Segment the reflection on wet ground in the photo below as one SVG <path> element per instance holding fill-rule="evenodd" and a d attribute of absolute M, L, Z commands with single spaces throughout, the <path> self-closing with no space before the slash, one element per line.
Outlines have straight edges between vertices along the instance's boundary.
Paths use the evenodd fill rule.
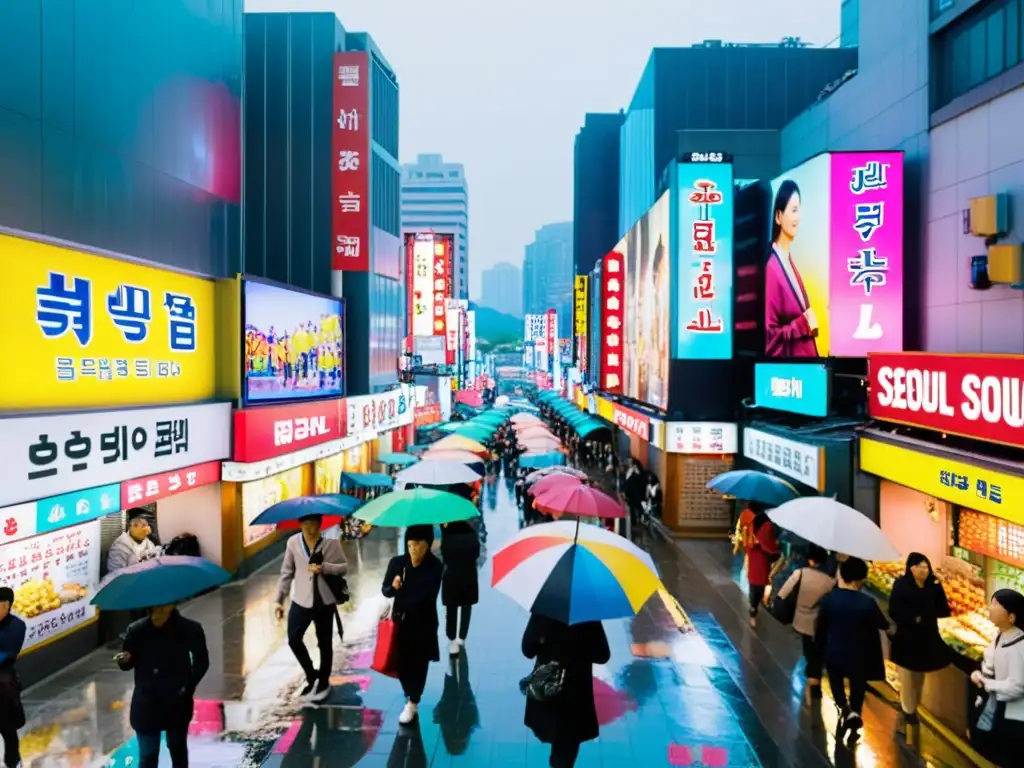
<path fill-rule="evenodd" d="M 490 565 L 481 562 L 481 602 L 475 610 L 464 655 L 432 665 L 418 723 L 400 728 L 396 719 L 404 702 L 398 682 L 369 671 L 377 622 L 385 603 L 379 591 L 384 567 L 397 548 L 396 532 L 379 531 L 357 544 L 347 544 L 352 600 L 342 609 L 346 636 L 336 651 L 332 695 L 323 707 L 301 709 L 292 699 L 301 675 L 284 641 L 284 627 L 272 618 L 276 566 L 188 605 L 183 611 L 204 624 L 211 652 L 211 670 L 200 688 L 190 744 L 193 767 L 275 766 L 329 768 L 387 766 L 547 766 L 548 752 L 523 725 L 524 702 L 517 683 L 531 668 L 519 650 L 527 614 L 489 587 Z M 818 717 L 801 711 L 799 703 L 798 643 L 779 635 L 772 651 L 748 626 L 728 587 L 739 595 L 724 562 L 698 569 L 686 555 L 706 557 L 711 550 L 681 553 L 669 544 L 652 544 L 671 592 L 680 597 L 686 616 L 668 593 L 653 599 L 636 620 L 605 623 L 613 655 L 610 664 L 594 669 L 601 738 L 582 747 L 578 766 L 710 766 L 925 765 L 968 765 L 948 748 L 926 764 L 894 740 L 891 712 L 882 702 L 871 702 L 865 743 L 854 753 L 834 752 L 834 711 L 826 700 Z M 117 670 L 103 651 L 25 693 L 30 723 L 25 730 L 24 754 L 26 766 L 77 765 L 131 766 L 138 761 L 127 717 L 132 677 Z M 492 479 L 484 494 L 487 549 L 494 549 L 517 530 L 519 515 L 505 481 Z M 791 664 L 786 672 L 772 653 Z"/>

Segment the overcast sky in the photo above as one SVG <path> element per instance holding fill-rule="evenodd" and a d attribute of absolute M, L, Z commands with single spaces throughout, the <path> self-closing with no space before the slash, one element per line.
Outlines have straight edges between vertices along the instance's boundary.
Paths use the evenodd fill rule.
<path fill-rule="evenodd" d="M 572 219 L 573 143 L 586 112 L 611 112 L 627 106 L 652 47 L 685 46 L 708 38 L 739 42 L 773 42 L 793 35 L 823 46 L 838 36 L 840 0 L 522 0 L 502 3 L 491 0 L 246 0 L 247 11 L 334 11 L 348 31 L 368 31 L 397 73 L 401 92 L 400 161 L 409 162 L 419 153 L 442 153 L 447 160 L 465 163 L 470 195 L 470 296 L 478 298 L 481 271 L 501 260 L 521 264 L 524 247 L 542 224 Z"/>

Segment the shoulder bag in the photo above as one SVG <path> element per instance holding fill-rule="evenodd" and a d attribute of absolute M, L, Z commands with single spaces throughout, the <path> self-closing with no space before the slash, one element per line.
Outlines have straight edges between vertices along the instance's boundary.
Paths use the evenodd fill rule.
<path fill-rule="evenodd" d="M 781 598 L 776 595 L 772 599 L 768 607 L 769 614 L 781 623 L 788 626 L 792 624 L 796 614 L 803 569 L 801 568 L 798 572 L 797 582 L 786 598 Z"/>
<path fill-rule="evenodd" d="M 317 578 L 323 579 L 323 581 L 334 598 L 337 605 L 342 605 L 348 602 L 350 598 L 347 582 L 344 576 L 339 574 L 328 574 L 322 572 L 314 575 L 314 589 L 317 589 Z M 313 565 L 323 565 L 324 561 L 323 554 L 318 545 L 309 558 L 309 563 Z"/>
<path fill-rule="evenodd" d="M 519 682 L 520 691 L 529 698 L 542 702 L 551 700 L 559 696 L 563 689 L 566 671 L 558 661 L 550 661 L 536 666 L 532 672 Z"/>

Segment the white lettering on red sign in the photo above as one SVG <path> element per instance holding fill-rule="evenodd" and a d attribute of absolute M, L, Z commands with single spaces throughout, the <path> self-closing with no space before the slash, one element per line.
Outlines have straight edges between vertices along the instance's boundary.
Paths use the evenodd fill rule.
<path fill-rule="evenodd" d="M 958 412 L 951 404 L 946 372 L 921 369 L 883 366 L 878 370 L 877 381 L 880 390 L 876 396 L 880 406 L 914 413 L 934 414 L 954 418 Z M 1024 425 L 1024 382 L 1016 377 L 980 376 L 976 374 L 965 374 L 960 381 L 959 415 L 971 423 L 983 420 L 991 424 L 1004 424 L 1016 430 Z"/>
<path fill-rule="evenodd" d="M 290 445 L 294 442 L 300 442 L 329 433 L 325 416 L 315 416 L 313 417 L 302 417 L 274 422 L 274 446 Z"/>
<path fill-rule="evenodd" d="M 636 435 L 645 441 L 649 440 L 649 422 L 646 418 L 637 415 L 625 410 L 615 407 L 614 410 L 614 423 L 619 426 Z"/>

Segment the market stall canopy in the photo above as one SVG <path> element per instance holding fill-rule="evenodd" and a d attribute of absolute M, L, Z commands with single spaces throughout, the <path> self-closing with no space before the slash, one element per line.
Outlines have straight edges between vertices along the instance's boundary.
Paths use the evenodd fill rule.
<path fill-rule="evenodd" d="M 485 446 L 467 436 L 457 434 L 443 438 L 435 443 L 430 450 L 459 450 L 482 455 L 488 455 L 489 451 Z"/>
<path fill-rule="evenodd" d="M 516 424 L 535 424 L 539 425 L 545 423 L 537 416 L 530 413 L 521 413 L 511 416 L 510 421 Z"/>
<path fill-rule="evenodd" d="M 394 484 L 393 480 L 389 475 L 381 473 L 359 473 L 343 472 L 341 478 L 343 487 L 354 488 L 392 488 Z"/>
<path fill-rule="evenodd" d="M 384 453 L 377 457 L 377 462 L 388 465 L 401 466 L 408 466 L 416 463 L 420 459 L 407 453 Z"/>
<path fill-rule="evenodd" d="M 597 431 L 602 430 L 610 430 L 609 426 L 594 419 L 585 419 L 585 420 L 572 425 L 572 427 L 580 437 L 585 438 Z"/>

